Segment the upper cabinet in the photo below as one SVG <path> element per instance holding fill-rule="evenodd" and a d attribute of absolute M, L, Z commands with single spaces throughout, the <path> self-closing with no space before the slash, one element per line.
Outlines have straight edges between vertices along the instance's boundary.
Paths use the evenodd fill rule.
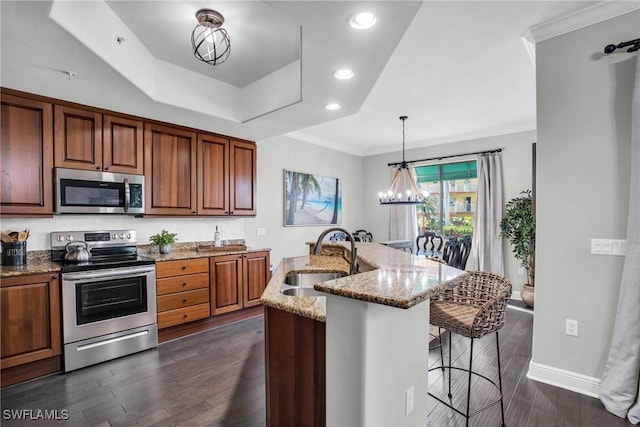
<path fill-rule="evenodd" d="M 146 123 L 145 129 L 145 160 L 146 214 L 157 215 L 196 215 L 196 133 L 172 127 Z"/>
<path fill-rule="evenodd" d="M 239 216 L 256 216 L 256 207 L 255 203 L 256 199 L 257 176 L 256 153 L 256 148 L 255 144 L 243 141 L 231 140 L 230 153 L 230 215 Z"/>
<path fill-rule="evenodd" d="M 199 134 L 197 151 L 198 165 L 198 215 L 245 216 L 256 215 L 255 203 L 256 187 L 256 147 L 253 143 L 231 139 L 209 134 Z"/>
<path fill-rule="evenodd" d="M 2 171 L 0 203 L 3 214 L 51 215 L 53 211 L 52 168 L 53 162 L 53 121 L 52 104 L 3 93 L 1 103 L 1 122 L 0 159 Z"/>
<path fill-rule="evenodd" d="M 116 116 L 102 114 L 97 112 L 66 106 L 56 105 L 54 109 L 55 119 L 55 166 L 75 169 L 94 170 L 100 170 L 108 172 L 121 173 L 143 174 L 143 122 Z"/>

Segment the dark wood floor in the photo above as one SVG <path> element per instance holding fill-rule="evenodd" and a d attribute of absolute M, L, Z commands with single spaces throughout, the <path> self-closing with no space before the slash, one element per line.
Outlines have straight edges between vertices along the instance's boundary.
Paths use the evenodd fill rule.
<path fill-rule="evenodd" d="M 261 426 L 265 424 L 264 351 L 263 317 L 260 316 L 162 344 L 156 349 L 86 368 L 73 373 L 54 375 L 3 389 L 1 393 L 3 416 L 6 409 L 69 410 L 68 421 L 18 421 L 2 419 L 2 426 L 36 425 L 87 426 Z M 500 334 L 507 425 L 511 427 L 578 427 L 629 426 L 627 422 L 607 413 L 598 400 L 528 380 L 526 376 L 531 350 L 532 314 L 508 309 L 506 324 Z M 495 341 L 492 336 L 476 341 L 474 363 L 479 369 L 494 373 Z M 428 424 L 432 426 L 464 426 L 463 418 L 430 399 Z M 499 426 L 499 406 L 495 406 L 471 419 L 475 427 Z M 473 391 L 480 400 L 491 399 L 489 387 L 481 381 L 475 381 Z M 430 390 L 442 389 L 443 383 L 440 373 L 433 372 L 429 374 Z M 458 354 L 467 348 L 469 340 L 454 337 L 452 354 Z M 453 381 L 454 395 L 465 396 L 462 381 Z M 432 350 L 429 363 L 439 362 L 439 350 Z M 468 364 L 468 357 L 462 356 L 458 363 Z"/>

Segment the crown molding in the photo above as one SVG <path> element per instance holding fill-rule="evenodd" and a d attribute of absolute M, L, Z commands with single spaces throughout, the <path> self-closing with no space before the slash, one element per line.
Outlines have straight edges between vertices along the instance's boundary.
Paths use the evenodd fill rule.
<path fill-rule="evenodd" d="M 530 27 L 523 37 L 532 43 L 536 43 L 573 31 L 619 16 L 640 9 L 640 1 L 605 1 L 585 8 L 567 15 L 549 20 Z"/>

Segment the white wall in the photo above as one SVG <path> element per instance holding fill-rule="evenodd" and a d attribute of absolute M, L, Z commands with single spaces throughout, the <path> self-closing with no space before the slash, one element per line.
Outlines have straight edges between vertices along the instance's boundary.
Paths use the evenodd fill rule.
<path fill-rule="evenodd" d="M 518 195 L 520 191 L 532 188 L 532 143 L 536 142 L 536 131 L 520 133 L 438 145 L 415 149 L 406 150 L 406 159 L 411 160 L 466 153 L 498 148 L 502 148 L 503 184 L 503 196 L 505 202 Z M 401 152 L 395 152 L 368 157 L 364 159 L 363 182 L 363 212 L 367 213 L 363 218 L 363 227 L 373 233 L 375 241 L 388 240 L 389 207 L 379 205 L 377 196 L 380 191 L 386 191 L 389 186 L 391 177 L 387 163 L 400 161 L 402 157 Z M 512 255 L 508 242 L 505 241 L 503 246 L 505 254 L 505 275 L 511 282 L 515 292 L 520 292 L 526 276 L 518 274 L 519 263 Z M 459 161 L 465 159 L 455 158 L 442 161 Z"/>
<path fill-rule="evenodd" d="M 640 26 L 640 12 L 637 11 L 539 43 L 536 48 L 537 72 L 538 161 L 537 166 L 537 279 L 532 362 L 536 364 L 594 378 L 600 378 L 606 361 L 616 310 L 623 257 L 590 255 L 590 238 L 625 239 L 628 207 L 630 157 L 631 103 L 636 55 L 622 51 L 606 56 L 602 52 L 605 45 L 637 37 Z M 564 325 L 567 318 L 579 320 L 579 337 L 564 335 Z"/>
<path fill-rule="evenodd" d="M 362 226 L 362 158 L 286 137 L 277 137 L 257 142 L 258 150 L 258 199 L 257 204 L 258 212 L 257 217 L 245 220 L 245 238 L 251 246 L 272 247 L 271 261 L 275 268 L 281 258 L 308 254 L 308 247 L 305 242 L 317 240 L 318 234 L 328 226 L 284 227 L 284 169 L 289 170 L 335 177 L 341 179 L 342 195 L 342 226 L 351 232 Z M 256 236 L 256 228 L 265 228 L 265 236 Z"/>
<path fill-rule="evenodd" d="M 119 229 L 133 229 L 137 231 L 138 244 L 148 244 L 151 235 L 159 232 L 163 229 L 177 233 L 178 242 L 203 241 L 212 241 L 216 225 L 222 231 L 222 239 L 237 239 L 244 238 L 244 225 L 245 219 L 215 218 L 135 218 L 130 216 L 116 215 L 56 215 L 51 218 L 3 218 L 0 222 L 0 229 L 21 230 L 29 228 L 31 235 L 27 242 L 27 251 L 50 249 L 50 232 L 55 231 L 110 230 Z"/>

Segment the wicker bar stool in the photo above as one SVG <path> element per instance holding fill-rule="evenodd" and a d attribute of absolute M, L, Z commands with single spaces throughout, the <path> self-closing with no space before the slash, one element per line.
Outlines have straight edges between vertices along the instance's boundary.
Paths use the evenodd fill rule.
<path fill-rule="evenodd" d="M 429 395 L 465 417 L 467 427 L 469 423 L 469 418 L 499 402 L 501 408 L 502 426 L 505 427 L 501 374 L 500 353 L 498 331 L 504 324 L 504 319 L 507 303 L 511 295 L 512 287 L 508 280 L 496 274 L 486 272 L 472 271 L 463 277 L 463 281 L 446 291 L 438 297 L 431 300 L 430 307 L 430 323 L 439 328 L 443 328 L 449 331 L 449 363 L 445 366 L 442 353 L 442 345 L 440 346 L 441 360 L 441 366 L 430 368 L 429 371 L 439 369 L 443 371 L 443 376 L 448 369 L 448 402 L 430 392 Z M 498 369 L 498 384 L 486 376 L 472 370 L 474 340 L 482 337 L 495 331 Z M 471 384 L 472 375 L 476 375 L 492 384 L 499 392 L 500 398 L 490 403 L 470 414 Z M 471 339 L 469 365 L 469 369 L 451 366 L 451 336 L 452 332 Z M 468 372 L 468 379 L 466 411 L 464 412 L 454 406 L 451 391 L 451 369 Z"/>

